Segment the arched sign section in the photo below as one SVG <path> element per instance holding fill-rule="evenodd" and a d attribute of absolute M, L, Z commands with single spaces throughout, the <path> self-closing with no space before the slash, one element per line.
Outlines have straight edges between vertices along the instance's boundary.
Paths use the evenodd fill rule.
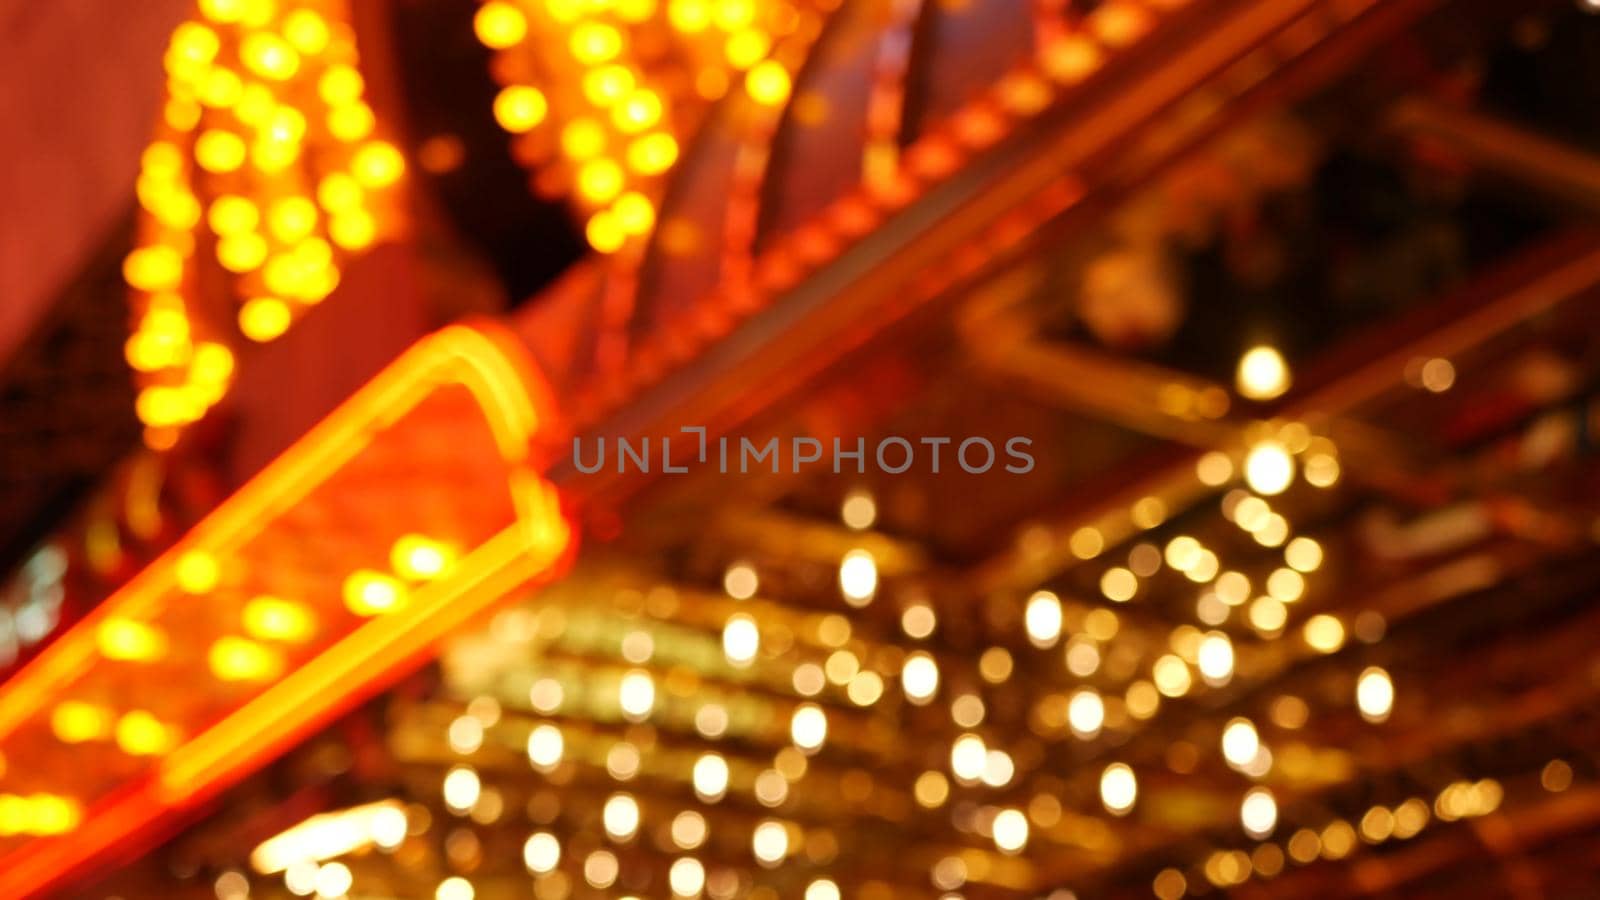
<path fill-rule="evenodd" d="M 0 689 L 0 897 L 37 894 L 245 775 L 409 669 L 448 630 L 514 589 L 555 577 L 570 557 L 575 538 L 553 487 L 538 469 L 532 448 L 551 432 L 554 412 L 548 391 L 516 342 L 493 328 L 457 325 L 423 338 Z M 172 683 L 204 688 L 173 692 Z"/>

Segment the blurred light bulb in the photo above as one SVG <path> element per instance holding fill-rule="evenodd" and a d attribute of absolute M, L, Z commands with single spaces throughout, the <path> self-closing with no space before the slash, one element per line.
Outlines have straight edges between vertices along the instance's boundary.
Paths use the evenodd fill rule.
<path fill-rule="evenodd" d="M 952 772 L 960 782 L 975 783 L 981 779 L 987 762 L 987 747 L 980 736 L 971 733 L 959 736 L 952 744 L 950 760 Z"/>
<path fill-rule="evenodd" d="M 559 841 L 554 835 L 546 832 L 539 832 L 530 836 L 524 844 L 523 853 L 524 862 L 528 870 L 536 874 L 541 874 L 553 871 L 560 861 L 561 849 Z"/>
<path fill-rule="evenodd" d="M 1255 759 L 1261 747 L 1258 731 L 1250 720 L 1241 717 L 1230 720 L 1224 728 L 1221 740 L 1223 754 L 1228 763 L 1237 768 L 1248 764 Z"/>
<path fill-rule="evenodd" d="M 1382 722 L 1387 718 L 1392 710 L 1395 695 L 1394 687 L 1389 675 L 1380 667 L 1369 667 L 1361 673 L 1357 683 L 1357 705 L 1362 717 L 1371 722 Z"/>
<path fill-rule="evenodd" d="M 752 850 L 757 860 L 762 866 L 770 868 L 780 864 L 788 853 L 788 837 L 787 828 L 780 821 L 768 820 L 758 824 L 752 835 Z"/>
<path fill-rule="evenodd" d="M 1276 440 L 1264 440 L 1256 443 L 1247 454 L 1244 467 L 1246 482 L 1253 491 L 1264 496 L 1273 496 L 1281 493 L 1288 488 L 1294 478 L 1294 461 L 1286 447 Z"/>
<path fill-rule="evenodd" d="M 1269 789 L 1262 787 L 1256 787 L 1247 792 L 1240 806 L 1240 820 L 1245 831 L 1253 838 L 1259 840 L 1267 838 L 1274 831 L 1277 821 L 1277 808 L 1275 799 Z"/>
<path fill-rule="evenodd" d="M 753 661 L 759 648 L 760 636 L 756 620 L 748 614 L 738 613 L 728 619 L 723 632 L 723 647 L 725 656 L 729 663 L 737 667 L 746 667 Z"/>
<path fill-rule="evenodd" d="M 993 838 L 997 848 L 1008 855 L 1020 852 L 1026 845 L 1029 835 L 1029 826 L 1027 818 L 1019 809 L 1005 809 L 996 815 L 992 827 Z"/>
<path fill-rule="evenodd" d="M 1092 689 L 1085 688 L 1074 693 L 1069 701 L 1068 710 L 1068 721 L 1072 731 L 1079 738 L 1090 739 L 1098 735 L 1104 723 L 1105 713 L 1104 703 L 1100 695 Z"/>
<path fill-rule="evenodd" d="M 608 836 L 617 841 L 628 841 L 637 833 L 640 820 L 640 813 L 637 803 L 631 795 L 618 793 L 608 798 L 602 810 L 602 819 L 604 828 Z"/>
<path fill-rule="evenodd" d="M 1113 763 L 1104 768 L 1100 781 L 1100 792 L 1103 805 L 1110 812 L 1116 815 L 1125 815 L 1133 808 L 1137 798 L 1137 781 L 1131 768 L 1122 763 Z"/>
<path fill-rule="evenodd" d="M 870 552 L 863 549 L 856 549 L 848 552 L 841 562 L 839 570 L 839 583 L 845 599 L 852 606 L 861 607 L 870 603 L 876 592 L 878 581 L 878 573 L 874 558 Z"/>
<path fill-rule="evenodd" d="M 1199 645 L 1197 655 L 1197 667 L 1208 685 L 1219 686 L 1226 684 L 1230 680 L 1234 670 L 1235 660 L 1234 649 L 1230 639 L 1225 633 L 1214 631 L 1204 635 Z"/>
<path fill-rule="evenodd" d="M 925 653 L 918 652 L 910 655 L 906 660 L 902 668 L 901 677 L 902 687 L 907 697 L 912 703 L 920 705 L 929 702 L 937 693 L 939 681 L 939 673 L 937 665 L 932 657 Z"/>
<path fill-rule="evenodd" d="M 813 753 L 820 749 L 825 741 L 827 730 L 827 717 L 823 710 L 815 704 L 805 703 L 796 709 L 791 720 L 791 736 L 795 746 L 808 753 Z"/>
<path fill-rule="evenodd" d="M 1047 648 L 1055 645 L 1061 634 L 1063 615 L 1061 602 L 1055 594 L 1047 591 L 1040 591 L 1030 596 L 1025 609 L 1025 628 L 1030 640 L 1036 647 Z"/>
<path fill-rule="evenodd" d="M 1241 396 L 1258 401 L 1270 400 L 1282 395 L 1288 388 L 1290 381 L 1288 365 L 1281 354 L 1273 347 L 1261 345 L 1250 349 L 1240 357 L 1236 372 L 1236 388 Z"/>
<path fill-rule="evenodd" d="M 641 721 L 649 716 L 655 703 L 655 688 L 653 680 L 649 673 L 643 670 L 632 670 L 623 676 L 619 686 L 619 704 L 625 717 L 632 721 Z"/>
<path fill-rule="evenodd" d="M 728 785 L 729 769 L 725 760 L 719 754 L 707 753 L 698 758 L 692 770 L 692 779 L 696 795 L 704 802 L 717 802 L 724 796 Z"/>

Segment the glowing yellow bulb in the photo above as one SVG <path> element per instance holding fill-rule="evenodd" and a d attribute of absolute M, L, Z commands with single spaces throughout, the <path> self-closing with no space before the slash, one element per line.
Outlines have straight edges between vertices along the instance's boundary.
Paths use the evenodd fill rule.
<path fill-rule="evenodd" d="M 186 552 L 179 557 L 174 569 L 174 574 L 179 587 L 190 594 L 201 594 L 212 590 L 218 582 L 220 570 L 216 559 L 206 551 L 192 550 Z"/>
<path fill-rule="evenodd" d="M 1276 349 L 1264 345 L 1251 348 L 1240 358 L 1236 373 L 1236 388 L 1241 395 L 1247 398 L 1260 401 L 1274 399 L 1286 391 L 1290 382 L 1289 370 L 1286 361 Z"/>
<path fill-rule="evenodd" d="M 1266 496 L 1272 496 L 1283 492 L 1292 483 L 1295 471 L 1294 460 L 1282 443 L 1274 440 L 1263 440 L 1253 446 L 1246 457 L 1244 471 L 1247 484 L 1257 493 Z"/>
<path fill-rule="evenodd" d="M 211 342 L 202 342 L 196 347 L 190 367 L 190 373 L 193 380 L 203 384 L 218 385 L 226 382 L 233 372 L 234 362 L 232 351 L 222 344 Z M 192 593 L 203 593 L 215 586 L 219 570 L 214 558 L 200 551 L 196 551 L 180 559 L 178 577 L 181 586 Z"/>
<path fill-rule="evenodd" d="M 668 872 L 668 884 L 674 897 L 697 897 L 701 895 L 706 881 L 705 869 L 702 863 L 692 857 L 685 857 L 674 861 Z"/>
<path fill-rule="evenodd" d="M 901 676 L 902 689 L 911 703 L 921 705 L 927 703 L 936 695 L 940 679 L 938 665 L 931 656 L 919 651 L 908 656 L 902 667 Z"/>
<path fill-rule="evenodd" d="M 328 232 L 333 241 L 341 247 L 350 250 L 358 250 L 369 246 L 376 237 L 376 223 L 371 215 L 361 209 L 351 209 L 333 215 L 329 222 Z"/>
<path fill-rule="evenodd" d="M 1137 781 L 1131 768 L 1122 763 L 1112 763 L 1103 770 L 1100 781 L 1100 792 L 1103 805 L 1107 810 L 1115 815 L 1124 815 L 1132 810 L 1137 798 Z"/>
<path fill-rule="evenodd" d="M 243 610 L 242 623 L 247 632 L 260 639 L 296 643 L 306 641 L 315 634 L 316 620 L 304 605 L 270 596 L 258 596 L 249 601 Z"/>
<path fill-rule="evenodd" d="M 176 28 L 170 40 L 169 49 L 174 57 L 196 63 L 206 63 L 214 58 L 220 46 L 220 41 L 215 31 L 206 25 L 195 22 L 186 22 Z"/>
<path fill-rule="evenodd" d="M 1300 572 L 1312 572 L 1321 565 L 1323 558 L 1323 552 L 1319 543 L 1313 539 L 1301 536 L 1291 540 L 1285 548 L 1283 557 L 1290 567 Z"/>
<path fill-rule="evenodd" d="M 523 846 L 523 862 L 530 872 L 541 874 L 553 871 L 559 863 L 561 855 L 561 845 L 556 837 L 548 832 L 538 832 L 529 837 Z"/>
<path fill-rule="evenodd" d="M 1105 572 L 1102 576 L 1100 584 L 1102 592 L 1107 598 L 1115 602 L 1126 602 L 1134 596 L 1138 589 L 1138 579 L 1130 569 L 1120 567 L 1113 567 Z"/>
<path fill-rule="evenodd" d="M 1006 809 L 997 814 L 992 824 L 992 835 L 997 848 L 1006 854 L 1015 854 L 1021 851 L 1027 843 L 1029 834 L 1029 826 L 1027 818 L 1019 809 Z"/>
<path fill-rule="evenodd" d="M 334 108 L 329 112 L 326 121 L 330 132 L 337 139 L 348 143 L 363 139 L 371 133 L 375 125 L 375 117 L 370 107 L 363 102 L 356 102 Z"/>
<path fill-rule="evenodd" d="M 259 342 L 269 341 L 283 334 L 289 326 L 291 319 L 291 313 L 287 304 L 275 297 L 257 297 L 248 301 L 240 308 L 238 319 L 241 332 L 249 339 Z"/>
<path fill-rule="evenodd" d="M 622 50 L 622 37 L 620 32 L 612 26 L 596 22 L 587 22 L 574 29 L 570 42 L 570 49 L 574 57 L 581 62 L 591 64 L 612 59 Z"/>
<path fill-rule="evenodd" d="M 405 600 L 405 587 L 393 577 L 371 570 L 359 570 L 348 577 L 344 583 L 343 595 L 346 606 L 357 615 L 370 616 L 389 611 L 399 606 Z"/>
<path fill-rule="evenodd" d="M 606 138 L 604 128 L 592 119 L 580 118 L 568 124 L 562 131 L 561 138 L 562 149 L 569 158 L 576 160 L 588 159 L 597 155 L 605 148 Z"/>
<path fill-rule="evenodd" d="M 1167 654 L 1157 659 L 1152 668 L 1152 678 L 1160 693 L 1169 697 L 1178 697 L 1187 693 L 1193 682 L 1187 666 L 1182 659 L 1175 655 Z"/>
<path fill-rule="evenodd" d="M 620 250 L 626 240 L 627 234 L 610 211 L 601 211 L 591 217 L 585 228 L 585 235 L 592 247 L 601 253 L 612 253 Z"/>
<path fill-rule="evenodd" d="M 542 724 L 535 727 L 530 733 L 526 748 L 530 762 L 535 769 L 542 772 L 548 772 L 554 769 L 561 761 L 564 751 L 564 739 L 561 731 L 554 725 Z"/>
<path fill-rule="evenodd" d="M 125 279 L 132 287 L 147 291 L 174 290 L 181 284 L 184 264 L 182 255 L 174 248 L 164 245 L 154 245 L 133 250 L 124 261 L 123 272 Z"/>
<path fill-rule="evenodd" d="M 660 120 L 663 109 L 661 100 L 655 92 L 648 90 L 639 90 L 632 93 L 612 110 L 612 120 L 620 131 L 629 134 L 637 133 L 653 126 Z"/>
<path fill-rule="evenodd" d="M 223 195 L 214 200 L 208 212 L 208 221 L 214 233 L 224 236 L 247 232 L 255 228 L 260 219 L 259 210 L 249 199 L 236 195 Z"/>
<path fill-rule="evenodd" d="M 1264 787 L 1258 787 L 1250 790 L 1245 796 L 1241 804 L 1240 817 L 1243 828 L 1251 837 L 1260 840 L 1270 836 L 1277 823 L 1277 806 L 1272 793 Z"/>
<path fill-rule="evenodd" d="M 418 535 L 405 535 L 396 541 L 391 551 L 391 562 L 395 571 L 404 577 L 415 580 L 429 580 L 441 576 L 454 561 L 454 551 L 446 544 Z"/>
<path fill-rule="evenodd" d="M 318 94 L 329 106 L 339 106 L 355 102 L 361 98 L 364 90 L 364 79 L 356 69 L 348 65 L 338 64 L 328 68 L 318 81 Z"/>
<path fill-rule="evenodd" d="M 670 169 L 677 159 L 678 147 L 675 139 L 670 135 L 663 133 L 657 133 L 638 138 L 630 144 L 627 151 L 627 161 L 630 168 L 642 174 L 651 175 L 660 174 Z"/>
<path fill-rule="evenodd" d="M 216 253 L 219 264 L 228 271 L 240 274 L 252 271 L 260 267 L 267 256 L 269 248 L 265 240 L 258 234 L 251 232 L 241 232 L 224 236 L 217 242 Z"/>
<path fill-rule="evenodd" d="M 637 833 L 640 821 L 640 813 L 638 805 L 631 795 L 618 793 L 609 797 L 602 809 L 602 819 L 605 831 L 609 837 L 619 842 L 629 840 Z"/>
<path fill-rule="evenodd" d="M 464 811 L 471 809 L 481 797 L 482 789 L 481 781 L 475 770 L 468 766 L 456 766 L 448 771 L 442 783 L 442 793 L 447 806 L 453 810 Z"/>
<path fill-rule="evenodd" d="M 1318 614 L 1306 621 L 1303 632 L 1306 643 L 1313 649 L 1323 653 L 1334 653 L 1343 646 L 1346 634 L 1343 624 L 1334 616 L 1326 614 Z"/>
<path fill-rule="evenodd" d="M 771 48 L 771 39 L 766 33 L 757 29 L 745 29 L 732 34 L 725 43 L 724 54 L 729 64 L 740 70 L 748 69 L 763 59 Z"/>
<path fill-rule="evenodd" d="M 212 21 L 223 23 L 230 23 L 239 21 L 244 15 L 246 5 L 245 0 L 200 0 L 199 7 L 203 16 Z"/>
<path fill-rule="evenodd" d="M 1226 684 L 1231 678 L 1234 670 L 1235 658 L 1233 646 L 1228 636 L 1221 632 L 1211 632 L 1202 638 L 1198 648 L 1196 665 L 1208 685 L 1219 686 Z"/>
<path fill-rule="evenodd" d="M 630 670 L 623 677 L 619 685 L 618 694 L 619 705 L 624 716 L 631 721 L 642 721 L 650 716 L 655 704 L 656 694 L 654 681 L 649 672 L 641 669 Z"/>
<path fill-rule="evenodd" d="M 1044 648 L 1053 647 L 1060 637 L 1063 618 L 1061 602 L 1055 594 L 1047 591 L 1040 591 L 1031 596 L 1026 604 L 1024 618 L 1025 629 L 1031 642 L 1037 647 Z"/>
<path fill-rule="evenodd" d="M 591 203 L 603 203 L 609 201 L 619 193 L 623 185 L 623 174 L 621 168 L 610 159 L 601 158 L 592 160 L 581 167 L 578 173 L 577 184 L 580 194 Z"/>
<path fill-rule="evenodd" d="M 1274 635 L 1283 628 L 1287 620 L 1287 610 L 1283 602 L 1271 596 L 1263 596 L 1255 599 L 1248 608 L 1247 614 L 1251 627 L 1263 634 Z"/>
<path fill-rule="evenodd" d="M 536 88 L 524 85 L 513 85 L 505 88 L 498 93 L 493 104 L 493 113 L 498 123 L 507 131 L 513 133 L 524 133 L 539 125 L 548 115 L 548 102 L 544 94 Z"/>
<path fill-rule="evenodd" d="M 653 204 L 641 193 L 634 191 L 624 194 L 616 200 L 611 209 L 616 222 L 622 229 L 630 234 L 640 235 L 648 233 L 653 227 L 655 222 L 655 210 Z"/>
<path fill-rule="evenodd" d="M 253 641 L 235 636 L 224 636 L 213 643 L 208 654 L 209 667 L 217 677 L 225 681 L 259 681 L 271 679 L 281 673 L 283 666 L 282 657 L 274 650 Z"/>
<path fill-rule="evenodd" d="M 117 723 L 115 734 L 117 744 L 126 753 L 137 756 L 155 755 L 167 751 L 174 742 L 174 736 L 170 729 L 152 714 L 143 710 L 133 710 L 123 715 Z"/>
<path fill-rule="evenodd" d="M 256 31 L 246 35 L 240 46 L 240 58 L 250 70 L 266 78 L 282 81 L 292 76 L 297 70 L 300 63 L 299 56 L 290 45 L 270 32 Z"/>
<path fill-rule="evenodd" d="M 746 563 L 736 563 L 728 567 L 724 574 L 723 583 L 724 589 L 730 597 L 739 600 L 744 600 L 754 596 L 759 586 L 759 577 L 753 567 Z"/>
<path fill-rule="evenodd" d="M 657 7 L 656 0 L 618 0 L 615 7 L 617 15 L 627 22 L 637 24 L 647 21 L 656 13 Z"/>
<path fill-rule="evenodd" d="M 292 196 L 280 200 L 272 205 L 268 213 L 268 226 L 273 236 L 283 243 L 291 243 L 307 236 L 315 226 L 317 219 L 317 209 L 310 199 L 302 196 Z"/>
<path fill-rule="evenodd" d="M 141 421 L 148 425 L 158 427 L 178 424 L 198 418 L 199 412 L 188 393 L 178 388 L 159 385 L 153 385 L 140 391 L 136 399 L 136 412 Z"/>
<path fill-rule="evenodd" d="M 401 154 L 393 145 L 383 141 L 371 141 L 361 146 L 352 157 L 351 170 L 356 179 L 365 186 L 376 188 L 393 184 L 405 170 L 405 163 Z"/>
<path fill-rule="evenodd" d="M 841 561 L 838 577 L 841 592 L 849 605 L 856 607 L 864 607 L 872 601 L 878 586 L 878 574 L 876 562 L 870 551 L 858 548 L 847 552 Z"/>
<path fill-rule="evenodd" d="M 266 85 L 259 83 L 252 83 L 245 86 L 233 108 L 233 113 L 240 122 L 253 127 L 263 127 L 276 109 L 276 103 L 273 93 Z"/>
<path fill-rule="evenodd" d="M 87 741 L 104 739 L 110 735 L 112 727 L 112 713 L 104 707 L 79 701 L 65 701 L 55 707 L 51 715 L 51 727 L 57 738 L 66 743 L 82 743 Z"/>
<path fill-rule="evenodd" d="M 627 96 L 635 87 L 635 77 L 624 65 L 612 64 L 594 69 L 584 76 L 583 87 L 586 97 L 597 106 L 607 106 Z"/>
<path fill-rule="evenodd" d="M 753 67 L 746 75 L 745 84 L 747 93 L 758 103 L 769 106 L 779 106 L 788 99 L 791 89 L 791 81 L 788 72 L 778 63 L 772 60 L 766 60 Z"/>
<path fill-rule="evenodd" d="M 522 41 L 527 33 L 527 22 L 524 16 L 513 4 L 499 0 L 493 0 L 481 6 L 474 18 L 474 31 L 484 45 L 493 49 L 505 49 Z"/>
<path fill-rule="evenodd" d="M 752 850 L 758 862 L 765 867 L 773 867 L 781 863 L 788 853 L 789 849 L 788 831 L 781 822 L 770 820 L 763 822 L 756 827 L 752 837 Z"/>
<path fill-rule="evenodd" d="M 755 618 L 747 614 L 740 613 L 731 616 L 724 627 L 722 639 L 724 654 L 729 663 L 737 667 L 747 667 L 752 663 L 759 648 L 760 636 Z"/>
<path fill-rule="evenodd" d="M 807 703 L 800 706 L 795 710 L 791 720 L 791 737 L 795 745 L 806 753 L 813 753 L 821 748 L 826 738 L 828 723 L 826 715 L 822 709 L 814 704 Z"/>
<path fill-rule="evenodd" d="M 360 185 L 350 174 L 335 172 L 324 177 L 319 184 L 317 190 L 317 199 L 320 206 L 330 213 L 342 212 L 354 209 L 362 203 L 363 191 Z"/>
<path fill-rule="evenodd" d="M 1249 765 L 1262 750 L 1258 731 L 1250 720 L 1241 717 L 1230 720 L 1223 730 L 1221 741 L 1221 746 L 1225 760 L 1236 768 Z"/>
<path fill-rule="evenodd" d="M 1378 667 L 1369 667 L 1361 673 L 1357 683 L 1356 697 L 1358 708 L 1363 718 L 1373 722 L 1381 722 L 1387 719 L 1393 707 L 1395 694 L 1393 683 L 1386 671 Z"/>
<path fill-rule="evenodd" d="M 670 0 L 668 8 L 668 20 L 677 31 L 693 34 L 703 31 L 711 25 L 711 9 L 706 0 Z"/>
<path fill-rule="evenodd" d="M 728 786 L 729 770 L 726 762 L 722 756 L 714 753 L 705 753 L 697 759 L 692 770 L 692 782 L 697 797 L 704 802 L 711 803 L 721 800 L 725 794 Z"/>
<path fill-rule="evenodd" d="M 326 48 L 329 42 L 330 34 L 326 21 L 314 11 L 307 9 L 297 9 L 287 14 L 284 18 L 282 28 L 284 35 L 293 46 L 303 54 L 316 55 Z"/>
<path fill-rule="evenodd" d="M 1092 689 L 1084 688 L 1074 693 L 1069 702 L 1067 712 L 1068 723 L 1075 736 L 1084 739 L 1091 739 L 1099 734 L 1104 722 L 1105 714 L 1104 702 L 1100 695 Z"/>

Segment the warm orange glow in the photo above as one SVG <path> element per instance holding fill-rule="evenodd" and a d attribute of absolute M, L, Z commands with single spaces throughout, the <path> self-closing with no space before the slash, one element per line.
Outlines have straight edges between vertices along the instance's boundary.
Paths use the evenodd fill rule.
<path fill-rule="evenodd" d="M 529 465 L 529 445 L 552 408 L 549 396 L 511 341 L 474 328 L 455 325 L 418 343 L 209 515 L 177 544 L 61 637 L 0 689 L 0 744 L 11 757 L 14 740 L 60 740 L 57 730 L 83 740 L 98 732 L 94 712 L 69 705 L 75 685 L 113 675 L 105 666 L 162 658 L 167 642 L 160 624 L 169 611 L 238 602 L 237 621 L 251 637 L 214 633 L 199 661 L 188 655 L 165 664 L 191 666 L 186 677 L 196 680 L 228 679 L 268 681 L 219 718 L 196 724 L 167 720 L 152 709 L 107 711 L 108 735 L 123 754 L 157 759 L 146 773 L 107 796 L 86 798 L 83 819 L 54 817 L 78 826 L 65 837 L 33 840 L 0 861 L 0 896 L 39 894 L 64 875 L 179 808 L 202 800 L 279 752 L 286 745 L 377 690 L 448 630 L 521 584 L 551 577 L 569 552 L 572 537 L 553 489 Z M 508 487 L 505 519 L 481 523 L 489 535 L 451 562 L 442 541 L 429 552 L 406 554 L 404 561 L 415 575 L 438 565 L 438 574 L 407 589 L 404 601 L 380 616 L 354 621 L 341 608 L 322 623 L 296 603 L 232 590 L 255 582 L 245 559 L 264 541 L 279 539 L 284 514 L 327 499 L 342 470 L 407 426 L 408 416 L 433 397 L 460 396 L 463 388 L 483 418 L 501 471 L 492 475 Z M 336 596 L 356 564 L 338 575 L 316 571 L 296 576 L 323 582 L 314 596 Z M 257 641 L 304 641 L 321 639 L 309 657 L 290 661 L 284 648 Z M 216 587 L 225 571 L 229 588 L 197 600 L 186 588 Z M 403 534 L 384 538 L 415 550 Z"/>

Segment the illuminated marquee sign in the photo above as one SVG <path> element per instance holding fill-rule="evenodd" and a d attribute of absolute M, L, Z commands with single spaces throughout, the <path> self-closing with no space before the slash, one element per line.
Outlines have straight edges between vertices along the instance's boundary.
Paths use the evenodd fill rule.
<path fill-rule="evenodd" d="M 569 557 L 574 540 L 553 488 L 534 467 L 533 440 L 550 429 L 551 399 L 514 342 L 482 329 L 454 325 L 416 344 L 0 689 L 0 897 L 37 893 L 173 813 L 219 791 L 396 677 L 448 630 L 517 587 L 551 578 Z"/>

